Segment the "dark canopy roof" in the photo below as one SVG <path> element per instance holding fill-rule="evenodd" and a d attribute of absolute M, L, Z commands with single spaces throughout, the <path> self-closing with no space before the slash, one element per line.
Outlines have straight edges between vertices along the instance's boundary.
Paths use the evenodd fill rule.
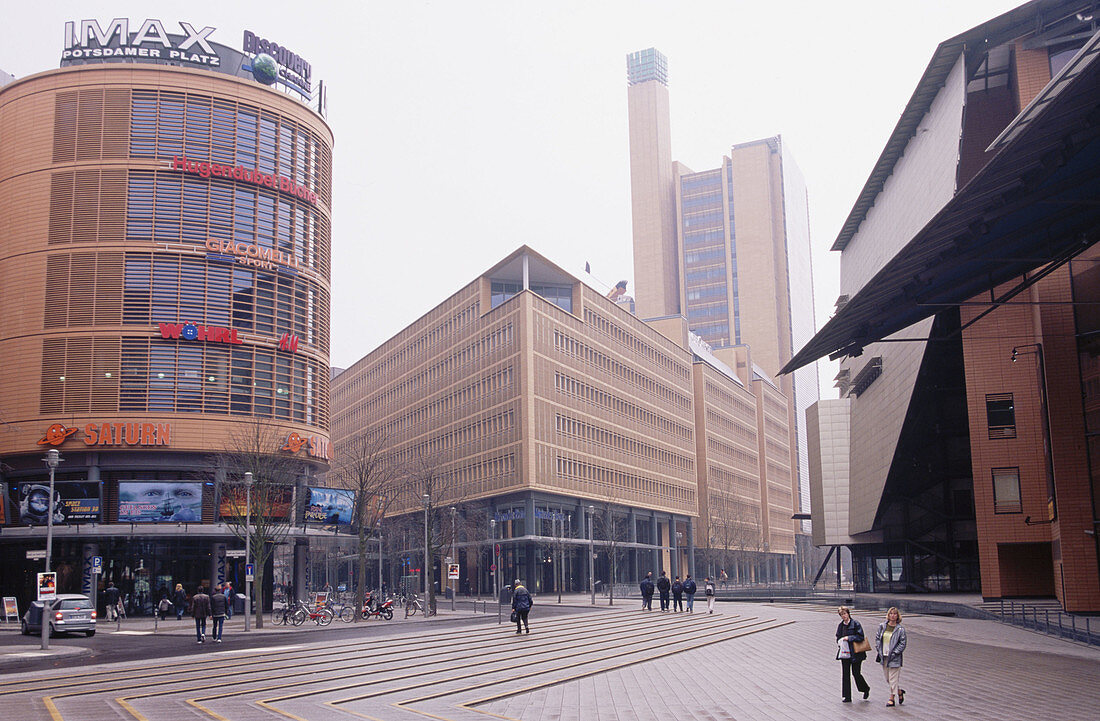
<path fill-rule="evenodd" d="M 1100 66 L 1100 33 L 1096 34 L 989 148 L 997 152 L 987 165 L 964 186 L 919 233 L 843 306 L 780 372 L 788 373 L 825 355 L 859 355 L 864 346 L 884 338 L 938 312 L 946 306 L 958 304 L 1043 266 L 1056 267 L 1100 239 Z M 1007 294 L 990 302 L 1008 300 Z"/>

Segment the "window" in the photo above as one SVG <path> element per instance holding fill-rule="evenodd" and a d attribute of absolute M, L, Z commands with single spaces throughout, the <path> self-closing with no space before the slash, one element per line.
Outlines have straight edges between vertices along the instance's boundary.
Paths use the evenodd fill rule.
<path fill-rule="evenodd" d="M 990 439 L 1016 438 L 1016 432 L 1013 393 L 1005 394 L 986 394 L 986 401 L 988 430 Z"/>
<path fill-rule="evenodd" d="M 992 469 L 992 473 L 994 497 L 994 513 L 1022 513 L 1022 507 L 1020 490 L 1019 467 L 1014 468 L 998 468 Z"/>

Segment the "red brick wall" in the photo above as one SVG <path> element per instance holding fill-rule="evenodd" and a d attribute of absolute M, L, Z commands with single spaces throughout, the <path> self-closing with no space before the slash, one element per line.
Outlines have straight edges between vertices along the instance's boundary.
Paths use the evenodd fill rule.
<path fill-rule="evenodd" d="M 997 548 L 999 564 L 998 569 L 1001 585 L 1001 597 L 1025 597 L 1050 596 L 1055 594 L 1054 570 L 1051 554 L 1051 543 L 1037 543 L 1035 544 L 999 544 Z"/>

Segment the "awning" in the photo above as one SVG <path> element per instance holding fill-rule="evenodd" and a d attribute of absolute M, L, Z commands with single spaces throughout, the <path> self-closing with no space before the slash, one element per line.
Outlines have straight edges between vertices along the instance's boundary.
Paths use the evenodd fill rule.
<path fill-rule="evenodd" d="M 781 369 L 781 374 L 791 372 L 823 356 L 860 355 L 864 346 L 885 338 L 952 305 L 957 305 L 1011 281 L 1033 282 L 1100 239 L 1100 61 L 1100 36 L 1098 32 L 989 148 L 998 154 L 893 258 Z M 1007 302 L 1024 284 L 989 301 L 993 304 Z"/>

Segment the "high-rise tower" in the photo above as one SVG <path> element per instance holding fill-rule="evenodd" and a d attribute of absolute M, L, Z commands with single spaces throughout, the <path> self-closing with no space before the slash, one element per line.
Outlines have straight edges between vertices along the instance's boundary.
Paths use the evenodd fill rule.
<path fill-rule="evenodd" d="M 637 315 L 643 319 L 680 314 L 679 269 L 676 235 L 676 213 L 675 180 L 671 151 L 667 61 L 661 53 L 651 48 L 627 55 L 630 155 L 635 281 L 636 287 L 646 289 L 644 300 L 636 298 Z"/>
<path fill-rule="evenodd" d="M 734 145 L 719 167 L 695 173 L 671 158 L 666 59 L 654 48 L 627 55 L 636 304 L 640 316 L 683 315 L 690 329 L 716 349 L 748 345 L 753 365 L 782 389 L 788 400 L 789 448 L 797 473 L 786 481 L 795 499 L 795 508 L 808 511 L 809 493 L 804 410 L 820 397 L 815 365 L 792 376 L 777 376 L 779 370 L 815 333 L 807 193 L 801 173 L 779 136 Z M 665 222 L 665 190 L 670 182 L 674 207 L 671 228 Z"/>

